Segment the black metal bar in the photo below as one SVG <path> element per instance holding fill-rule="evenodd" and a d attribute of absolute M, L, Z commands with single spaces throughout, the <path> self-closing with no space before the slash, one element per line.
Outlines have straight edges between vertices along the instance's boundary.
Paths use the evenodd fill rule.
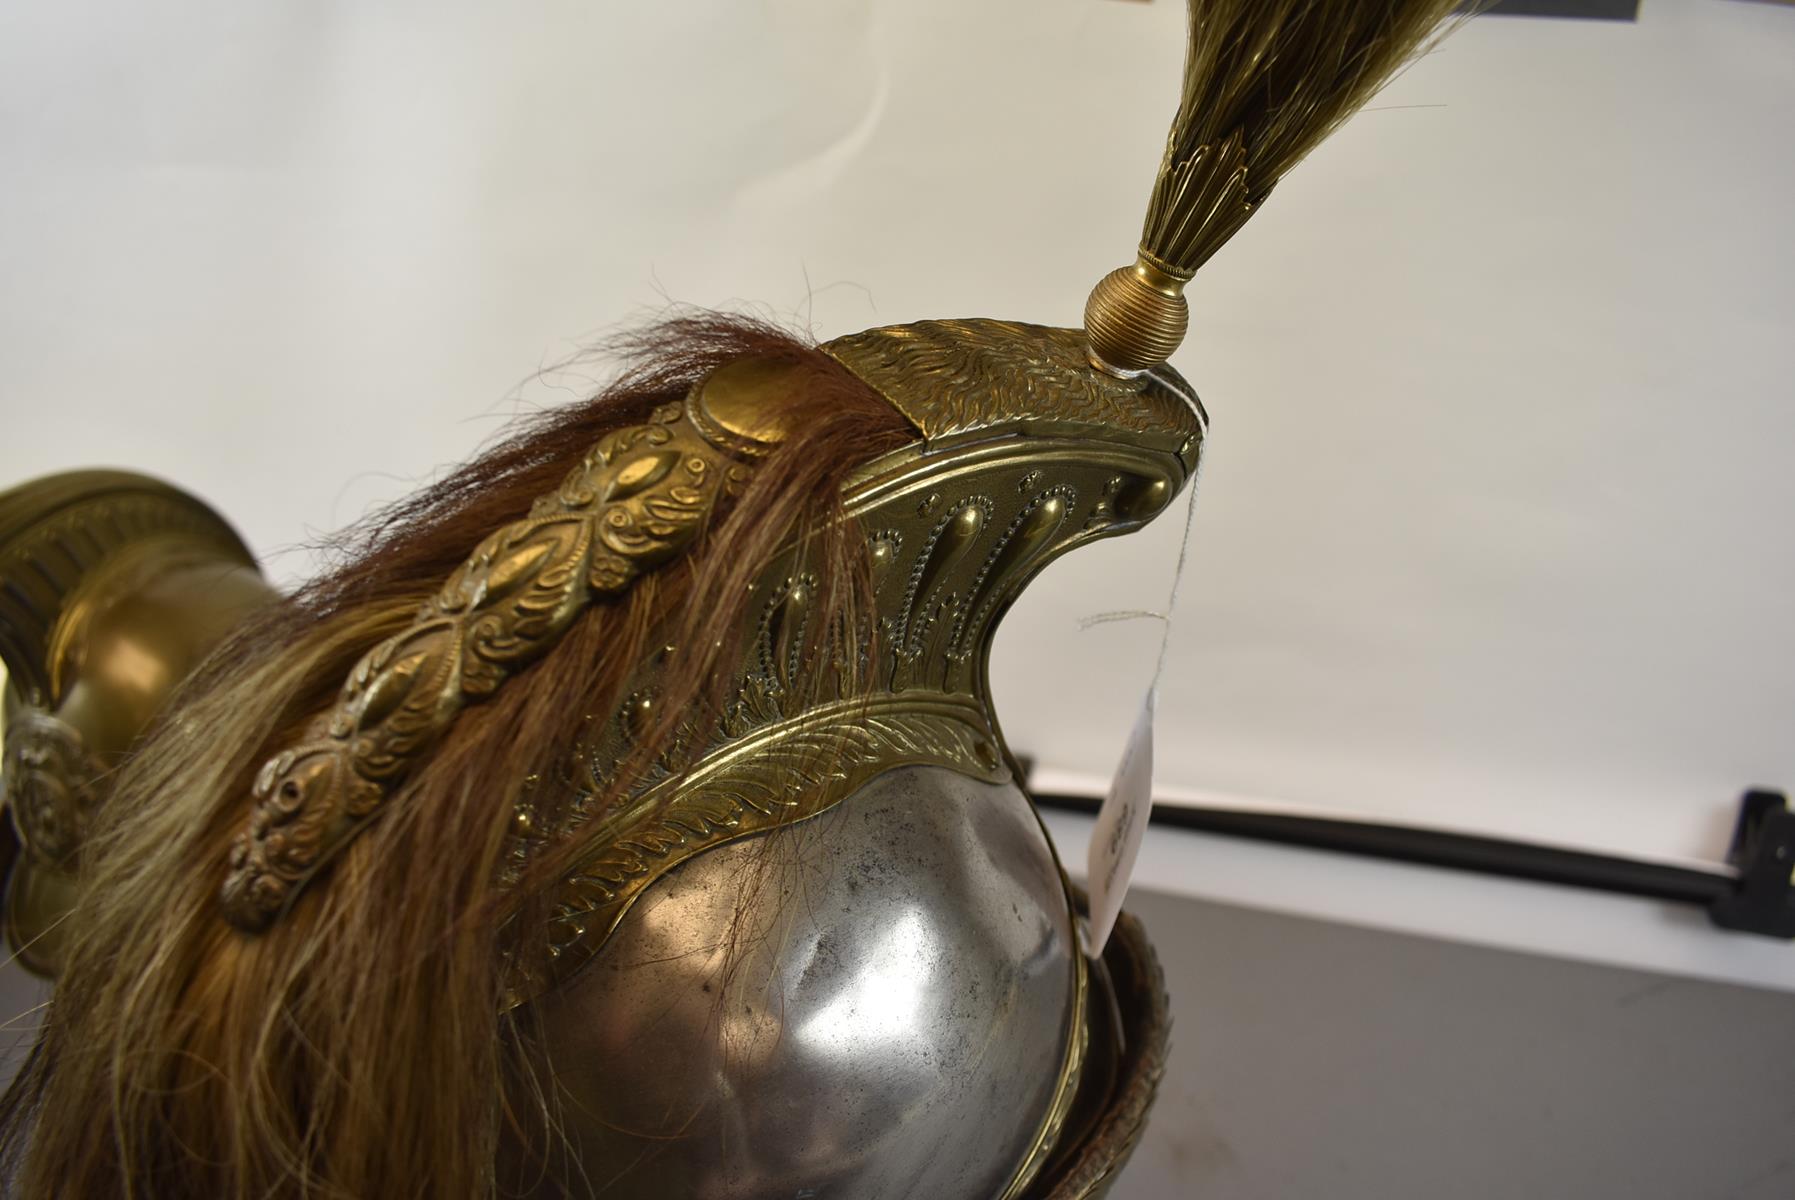
<path fill-rule="evenodd" d="M 1743 799 L 1727 861 L 1741 872 L 1737 886 L 1709 911 L 1713 922 L 1723 928 L 1795 939 L 1795 813 L 1782 793 L 1765 789 L 1752 790 Z"/>
<path fill-rule="evenodd" d="M 1480 836 L 1376 823 L 1165 804 L 1154 807 L 1150 824 L 1359 855 L 1711 907 L 1734 894 L 1738 881 L 1733 875 Z M 1041 807 L 1095 815 L 1101 802 L 1091 797 L 1032 793 Z"/>

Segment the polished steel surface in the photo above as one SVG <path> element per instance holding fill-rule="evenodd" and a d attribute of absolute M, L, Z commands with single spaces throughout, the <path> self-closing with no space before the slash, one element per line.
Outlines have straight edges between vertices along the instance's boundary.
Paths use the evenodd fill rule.
<path fill-rule="evenodd" d="M 985 784 L 939 766 L 889 770 L 830 811 L 786 829 L 717 847 L 665 874 L 644 894 L 584 971 L 530 1007 L 552 1052 L 552 1096 L 589 1178 L 541 1188 L 539 1194 L 741 1200 L 752 1197 L 993 1198 L 1004 1192 L 1048 1112 L 1074 1023 L 1078 950 L 1062 876 L 1029 802 L 1013 784 Z"/>

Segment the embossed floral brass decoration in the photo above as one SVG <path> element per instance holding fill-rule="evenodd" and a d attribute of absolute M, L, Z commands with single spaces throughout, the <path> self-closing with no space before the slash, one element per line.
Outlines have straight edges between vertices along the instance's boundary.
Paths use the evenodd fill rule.
<path fill-rule="evenodd" d="M 233 844 L 223 900 L 227 918 L 244 930 L 259 930 L 273 921 L 310 874 L 377 812 L 389 791 L 446 731 L 462 707 L 488 696 L 512 674 L 545 652 L 588 603 L 624 592 L 638 576 L 680 554 L 704 526 L 720 499 L 745 483 L 748 467 L 705 434 L 694 415 L 696 393 L 682 405 L 666 405 L 648 422 L 603 437 L 555 493 L 538 500 L 528 517 L 489 535 L 422 610 L 410 628 L 370 650 L 354 668 L 333 710 L 315 722 L 304 742 L 269 759 L 257 778 L 252 816 Z"/>
<path fill-rule="evenodd" d="M 995 783 L 1010 778 L 1009 758 L 989 703 L 985 664 L 997 623 L 1024 585 L 1051 561 L 1078 544 L 1136 529 L 1164 508 L 1193 468 L 1207 422 L 1185 383 L 1169 370 L 1126 381 L 1097 373 L 1084 361 L 1079 332 L 997 321 L 954 321 L 873 330 L 829 343 L 824 347 L 894 403 L 929 439 L 868 464 L 844 496 L 846 511 L 865 533 L 876 573 L 878 667 L 869 694 L 800 704 L 790 676 L 818 635 L 803 618 L 806 573 L 800 550 L 790 548 L 762 571 L 753 589 L 733 699 L 684 772 L 647 777 L 626 803 L 603 813 L 582 802 L 567 829 L 530 829 L 529 837 L 577 838 L 590 847 L 579 868 L 555 891 L 548 964 L 521 965 L 512 1002 L 521 1002 L 587 961 L 649 885 L 680 863 L 713 846 L 826 812 L 880 771 L 903 765 L 940 765 Z M 595 798 L 610 770 L 628 756 L 631 709 L 628 704 L 581 747 L 574 784 Z"/>

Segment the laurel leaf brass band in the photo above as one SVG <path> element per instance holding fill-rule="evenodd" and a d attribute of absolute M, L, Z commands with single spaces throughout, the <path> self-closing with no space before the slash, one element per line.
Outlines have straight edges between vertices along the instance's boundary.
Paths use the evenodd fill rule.
<path fill-rule="evenodd" d="M 737 490 L 747 479 L 748 465 L 706 436 L 694 414 L 702 403 L 698 388 L 680 405 L 664 406 L 646 424 L 615 431 L 598 442 L 556 492 L 538 499 L 529 516 L 490 535 L 421 610 L 410 628 L 375 647 L 354 667 L 333 710 L 314 722 L 303 742 L 268 759 L 257 777 L 251 816 L 232 844 L 222 903 L 229 921 L 248 932 L 265 929 L 308 878 L 379 809 L 388 793 L 447 730 L 462 707 L 492 694 L 509 676 L 546 652 L 590 602 L 624 593 L 639 576 L 680 554 L 706 525 L 720 498 Z"/>

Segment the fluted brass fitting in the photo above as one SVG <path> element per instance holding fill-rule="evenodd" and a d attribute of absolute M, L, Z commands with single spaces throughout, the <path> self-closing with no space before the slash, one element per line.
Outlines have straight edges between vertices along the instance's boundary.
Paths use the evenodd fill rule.
<path fill-rule="evenodd" d="M 1120 377 L 1132 377 L 1165 362 L 1182 341 L 1188 325 L 1188 307 L 1182 292 L 1188 278 L 1174 274 L 1142 254 L 1132 266 L 1118 268 L 1099 281 L 1087 301 L 1084 323 L 1092 365 Z"/>

